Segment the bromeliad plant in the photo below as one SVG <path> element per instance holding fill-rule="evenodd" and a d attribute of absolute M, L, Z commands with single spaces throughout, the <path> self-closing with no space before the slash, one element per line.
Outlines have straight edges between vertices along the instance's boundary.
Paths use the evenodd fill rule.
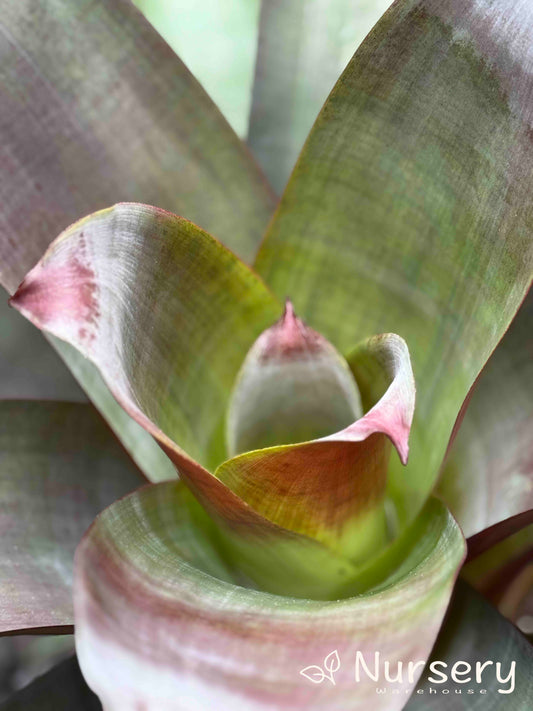
<path fill-rule="evenodd" d="M 255 246 L 273 207 L 273 197 L 249 155 L 184 67 L 127 2 L 7 2 L 1 21 L 9 44 L 1 70 L 8 167 L 4 189 L 1 276 L 11 293 L 61 225 L 98 208 L 59 235 L 19 285 L 10 303 L 47 334 L 151 483 L 116 502 L 97 517 L 77 549 L 74 582 L 76 647 L 83 674 L 107 711 L 186 709 L 401 709 L 431 652 L 466 552 L 462 531 L 445 504 L 456 512 L 476 554 L 532 521 L 531 457 L 519 467 L 518 433 L 503 428 L 530 415 L 531 402 L 506 414 L 515 382 L 531 368 L 531 360 L 502 374 L 490 369 L 522 351 L 531 326 L 529 301 L 479 386 L 464 432 L 449 455 L 440 489 L 444 502 L 432 496 L 443 460 L 464 414 L 463 403 L 526 295 L 532 275 L 533 97 L 533 14 L 525 3 L 398 0 L 354 55 L 319 115 L 254 259 Z M 1 416 L 6 434 L 0 491 L 10 507 L 2 515 L 7 576 L 0 580 L 4 631 L 67 628 L 71 624 L 69 562 L 73 534 L 106 502 L 136 486 L 136 470 L 94 416 L 82 406 L 3 403 Z M 489 655 L 519 661 L 515 689 L 505 708 L 525 709 L 533 694 L 527 676 L 533 657 L 527 641 L 464 587 L 441 654 L 455 654 L 462 639 L 475 637 Z M 358 651 L 368 661 L 378 652 L 391 669 L 412 668 L 398 681 L 404 693 L 378 695 L 370 675 L 355 681 L 353 667 Z M 261 21 L 272 31 L 284 10 L 265 3 Z M 269 69 L 258 68 L 255 116 Z M 487 457 L 473 425 L 487 423 Z M 269 59 L 269 40 L 263 36 L 259 57 Z M 500 708 L 501 697 L 494 691 L 486 708 Z M 43 465 L 48 475 L 26 486 Z M 532 541 L 520 533 L 520 552 Z"/>

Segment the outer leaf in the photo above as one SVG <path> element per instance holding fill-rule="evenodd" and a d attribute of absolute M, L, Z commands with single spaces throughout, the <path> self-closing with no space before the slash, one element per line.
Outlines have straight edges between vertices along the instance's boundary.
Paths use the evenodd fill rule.
<path fill-rule="evenodd" d="M 259 333 L 278 316 L 281 308 L 254 273 L 219 243 L 191 223 L 156 208 L 134 204 L 122 204 L 80 220 L 59 237 L 21 285 L 11 302 L 35 324 L 74 345 L 98 367 L 117 402 L 156 440 L 208 510 L 223 527 L 232 552 L 238 549 L 239 565 L 259 583 L 279 592 L 329 597 L 354 577 L 355 571 L 349 563 L 332 555 L 325 547 L 268 522 L 208 471 L 225 459 L 225 413 L 231 388 L 244 356 Z"/>
<path fill-rule="evenodd" d="M 102 707 L 98 699 L 87 686 L 80 672 L 78 663 L 75 656 L 61 663 L 45 674 L 34 681 L 28 686 L 15 694 L 5 702 L 0 704 L 0 711 L 74 711 L 101 711 Z"/>
<path fill-rule="evenodd" d="M 246 134 L 250 106 L 254 64 L 257 42 L 259 11 L 260 0 L 240 0 L 222 3 L 217 0 L 205 0 L 200 4 L 194 0 L 134 0 L 136 4 L 158 31 L 169 43 L 205 88 L 239 136 Z"/>
<path fill-rule="evenodd" d="M 102 2 L 51 0 L 44 6 L 37 0 L 9 0 L 3 6 L 1 83 L 3 114 L 1 143 L 8 170 L 4 171 L 1 279 L 6 288 L 13 289 L 31 266 L 39 259 L 50 240 L 75 219 L 120 200 L 150 202 L 185 215 L 218 236 L 248 259 L 252 256 L 273 204 L 257 169 L 238 140 L 194 78 L 131 3 L 124 0 L 106 0 Z"/>
<path fill-rule="evenodd" d="M 124 411 L 110 393 L 96 367 L 76 350 L 64 342 L 48 334 L 44 334 L 54 347 L 101 413 L 111 426 L 120 440 L 147 478 L 151 481 L 162 481 L 175 478 L 176 474 L 175 470 L 168 459 L 147 432 Z"/>
<path fill-rule="evenodd" d="M 315 118 L 332 87 L 360 42 L 390 4 L 390 0 L 315 0 L 305 3 L 300 0 L 262 0 L 258 49 L 248 142 L 275 189 L 282 190 Z"/>
<path fill-rule="evenodd" d="M 520 628 L 531 633 L 531 623 L 533 594 L 533 525 L 529 525 L 483 552 L 464 566 L 462 576 L 494 604 L 500 611 Z"/>
<path fill-rule="evenodd" d="M 0 398 L 52 398 L 68 401 L 85 401 L 84 394 L 57 354 L 49 345 L 43 335 L 9 306 L 4 293 L 0 291 Z"/>
<path fill-rule="evenodd" d="M 383 396 L 364 416 L 336 433 L 311 441 L 250 451 L 230 459 L 218 467 L 215 474 L 234 492 L 268 519 L 283 527 L 317 539 L 356 562 L 360 562 L 385 545 L 387 538 L 384 503 L 391 440 L 397 449 L 403 463 L 407 461 L 408 439 L 414 408 L 414 384 L 408 350 L 404 341 L 393 333 L 370 338 L 362 348 L 368 360 L 385 373 L 388 388 Z M 273 337 L 281 338 L 279 333 L 287 319 L 263 334 L 250 354 L 255 357 L 254 349 L 263 347 L 265 336 L 271 349 Z"/>
<path fill-rule="evenodd" d="M 533 399 L 530 394 L 533 380 L 533 291 L 530 291 L 517 316 L 483 371 L 474 391 L 457 436 L 449 453 L 438 488 L 439 495 L 444 499 L 460 523 L 466 535 L 471 536 L 512 516 L 516 516 L 533 508 L 533 444 L 531 436 L 533 429 Z"/>
<path fill-rule="evenodd" d="M 80 220 L 59 236 L 35 268 L 26 277 L 10 302 L 37 326 L 73 345 L 98 366 L 115 397 L 138 422 L 172 449 L 169 438 L 177 440 L 183 449 L 205 466 L 212 467 L 225 459 L 224 421 L 229 395 L 237 372 L 253 340 L 279 315 L 280 307 L 261 281 L 229 251 L 192 223 L 157 208 L 135 204 L 121 204 Z"/>
<path fill-rule="evenodd" d="M 11 292 L 59 232 L 79 217 L 123 199 L 150 202 L 188 216 L 216 234 L 245 258 L 251 258 L 273 207 L 271 195 L 250 156 L 193 77 L 128 0 L 78 0 L 51 0 L 44 5 L 38 0 L 8 0 L 3 3 L 0 24 L 0 102 L 2 106 L 0 137 L 2 210 L 0 216 L 0 282 Z M 150 439 L 115 406 L 94 371 L 70 350 L 55 343 L 64 359 L 141 467 L 156 480 L 173 476 Z"/>
<path fill-rule="evenodd" d="M 514 315 L 531 282 L 533 207 L 529 196 L 533 188 L 533 155 L 529 96 L 533 90 L 530 53 L 522 49 L 533 45 L 533 20 L 529 4 L 482 0 L 401 0 L 392 7 L 361 46 L 331 94 L 312 131 L 258 256 L 257 268 L 278 295 L 291 297 L 299 314 L 342 350 L 365 334 L 394 330 L 408 342 L 418 389 L 418 405 L 413 430 L 411 461 L 407 471 L 393 470 L 390 486 L 405 494 L 402 518 L 413 516 L 434 484 L 458 411 L 473 382 Z"/>
<path fill-rule="evenodd" d="M 440 665 L 439 671 L 446 673 L 449 678 L 445 684 L 427 681 L 432 676 L 429 670 L 425 671 L 421 682 L 406 707 L 406 711 L 464 711 L 468 709 L 482 709 L 486 711 L 524 711 L 530 707 L 533 690 L 531 671 L 533 663 L 533 648 L 522 635 L 485 600 L 463 583 L 456 587 L 453 599 L 431 659 L 444 662 L 447 666 L 446 670 Z M 451 677 L 452 666 L 461 660 L 473 666 L 474 672 L 471 677 L 473 683 L 464 683 L 468 675 L 464 673 L 457 684 Z M 498 690 L 509 690 L 513 682 L 499 683 L 496 676 L 495 666 L 498 662 L 501 666 L 501 677 L 506 678 L 511 669 L 511 665 L 515 663 L 515 686 L 512 693 L 501 694 Z M 492 662 L 483 669 L 480 684 L 475 681 L 475 662 L 483 664 L 488 660 Z M 475 694 L 467 695 L 467 689 L 473 689 Z M 459 672 L 464 672 L 466 667 L 458 667 Z M 441 693 L 444 688 L 450 691 L 445 694 Z M 485 695 L 479 692 L 485 688 Z M 431 695 L 430 688 L 435 691 Z"/>
<path fill-rule="evenodd" d="M 474 586 L 482 590 L 490 585 L 491 580 L 506 583 L 501 578 L 500 569 L 513 559 L 522 558 L 533 546 L 533 524 L 531 524 L 489 547 L 485 550 L 475 551 L 475 555 L 471 556 L 464 568 L 464 577 Z"/>
<path fill-rule="evenodd" d="M 165 711 L 194 708 L 271 709 L 367 709 L 371 698 L 375 709 L 401 709 L 405 696 L 386 706 L 376 697 L 375 684 L 362 682 L 354 691 L 353 664 L 357 650 L 371 656 L 377 648 L 394 664 L 399 659 L 425 659 L 438 629 L 464 548 L 460 531 L 442 505 L 433 502 L 421 519 L 421 535 L 411 539 L 406 555 L 396 558 L 396 571 L 369 595 L 328 603 L 271 595 L 233 585 L 214 568 L 216 539 L 207 558 L 208 542 L 204 537 L 202 549 L 193 546 L 199 535 L 184 506 L 175 506 L 180 484 L 166 483 L 147 487 L 107 509 L 97 520 L 78 549 L 75 599 L 77 649 L 83 673 L 108 711 L 138 709 Z M 335 683 L 314 684 L 299 673 L 304 668 L 319 664 L 336 649 L 342 666 L 334 675 Z"/>
<path fill-rule="evenodd" d="M 94 410 L 89 405 L 45 402 L 16 402 L 2 401 L 0 405 L 0 633 L 31 628 L 65 628 L 73 623 L 71 583 L 74 550 L 84 532 L 99 511 L 113 501 L 141 484 L 142 477 Z"/>

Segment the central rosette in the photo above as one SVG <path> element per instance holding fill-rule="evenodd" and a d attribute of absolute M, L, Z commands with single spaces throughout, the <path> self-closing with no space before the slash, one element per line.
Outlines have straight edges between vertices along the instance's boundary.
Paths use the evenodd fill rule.
<path fill-rule="evenodd" d="M 191 526 L 199 518 L 225 564 L 238 573 L 238 583 L 280 594 L 319 599 L 338 599 L 366 589 L 382 576 L 381 553 L 393 538 L 400 540 L 410 488 L 398 486 L 397 457 L 405 464 L 414 406 L 414 384 L 407 344 L 394 333 L 373 336 L 356 345 L 357 330 L 354 325 L 354 348 L 339 353 L 331 342 L 297 317 L 290 303 L 284 309 L 256 275 L 208 235 L 185 220 L 148 206 L 124 204 L 97 213 L 72 225 L 55 242 L 18 288 L 11 303 L 41 328 L 76 347 L 97 368 L 117 402 L 156 440 L 181 476 L 175 490 L 190 513 Z M 120 420 L 125 439 L 141 451 L 152 442 L 138 442 L 127 421 Z M 162 470 L 153 450 L 146 449 L 155 475 L 168 479 L 167 468 Z M 171 517 L 164 522 L 170 531 L 181 530 Z M 312 311 L 303 299 L 300 306 L 312 319 Z M 101 402 L 105 411 L 111 407 L 103 394 Z"/>
<path fill-rule="evenodd" d="M 383 548 L 395 533 L 391 505 L 387 506 L 387 473 L 391 452 L 390 441 L 394 442 L 404 463 L 407 455 L 407 440 L 414 401 L 408 352 L 403 340 L 389 333 L 366 342 L 346 360 L 328 340 L 297 317 L 291 302 L 287 301 L 282 318 L 259 336 L 247 354 L 236 380 L 228 409 L 226 436 L 229 458 L 216 472 L 218 478 L 255 510 L 277 525 L 321 542 L 356 564 L 360 564 Z M 354 374 L 358 370 L 365 389 L 368 412 L 364 415 L 361 395 Z"/>

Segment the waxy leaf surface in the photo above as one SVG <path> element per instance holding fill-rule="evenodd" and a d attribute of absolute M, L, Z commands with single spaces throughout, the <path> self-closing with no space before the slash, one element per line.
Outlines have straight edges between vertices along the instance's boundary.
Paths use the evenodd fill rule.
<path fill-rule="evenodd" d="M 143 478 L 100 417 L 90 405 L 47 402 L 1 401 L 0 406 L 0 633 L 38 628 L 65 628 L 73 624 L 72 597 L 72 571 L 75 548 L 96 515 L 106 506 L 143 483 Z"/>
<path fill-rule="evenodd" d="M 2 208 L 0 212 L 0 283 L 11 293 L 57 235 L 78 218 L 121 200 L 149 202 L 185 215 L 212 232 L 246 259 L 251 259 L 274 206 L 270 191 L 248 153 L 199 84 L 129 0 L 79 0 L 51 0 L 44 5 L 37 0 L 9 0 L 3 3 L 0 21 L 0 102 L 2 106 L 0 145 Z M 53 341 L 72 371 L 144 471 L 156 481 L 173 475 L 144 431 L 125 416 L 112 400 L 94 370 L 71 350 Z"/>
<path fill-rule="evenodd" d="M 449 507 L 467 536 L 472 536 L 507 519 L 533 509 L 533 401 L 531 385 L 533 381 L 533 291 L 530 291 L 512 324 L 482 372 L 446 461 L 437 491 Z"/>
<path fill-rule="evenodd" d="M 408 468 L 392 467 L 391 487 L 404 496 L 403 520 L 416 514 L 434 484 L 459 410 L 477 376 L 515 314 L 532 280 L 533 113 L 530 97 L 533 90 L 533 7 L 528 3 L 449 0 L 400 0 L 386 13 L 356 53 L 328 99 L 311 132 L 256 261 L 257 270 L 280 298 L 289 294 L 299 315 L 344 353 L 366 335 L 390 331 L 397 333 L 409 344 L 418 395 Z"/>
<path fill-rule="evenodd" d="M 259 334 L 280 315 L 281 307 L 256 275 L 216 240 L 188 221 L 161 210 L 139 204 L 120 204 L 79 221 L 58 238 L 20 286 L 11 303 L 36 325 L 73 345 L 99 369 L 111 392 L 126 412 L 154 437 L 189 486 L 224 529 L 227 543 L 238 558 L 243 572 L 277 592 L 331 597 L 356 574 L 349 562 L 335 556 L 321 544 L 284 529 L 266 520 L 211 473 L 225 458 L 225 416 L 231 388 L 246 353 Z"/>
<path fill-rule="evenodd" d="M 279 316 L 281 307 L 256 275 L 216 240 L 190 222 L 155 207 L 123 203 L 80 220 L 60 235 L 34 269 L 27 275 L 12 300 L 13 305 L 40 328 L 71 344 L 98 366 L 116 398 L 146 427 L 145 419 L 155 420 L 154 429 L 163 431 L 203 465 L 211 467 L 223 461 L 225 453 L 224 418 L 232 384 L 248 349 L 262 330 Z"/>
<path fill-rule="evenodd" d="M 406 697 L 397 698 L 391 706 L 376 697 L 375 683 L 364 678 L 355 688 L 353 674 L 356 651 L 364 653 L 369 662 L 378 648 L 393 665 L 398 661 L 427 658 L 444 613 L 465 546 L 457 525 L 439 501 L 432 500 L 420 516 L 419 528 L 403 555 L 396 558 L 396 569 L 369 594 L 334 602 L 299 600 L 247 589 L 233 583 L 229 569 L 217 557 L 219 539 L 209 534 L 187 503 L 189 494 L 180 481 L 147 486 L 108 508 L 96 521 L 77 551 L 75 595 L 77 652 L 85 678 L 102 701 L 107 711 L 132 711 L 142 705 L 145 711 L 187 710 L 191 708 L 276 709 L 343 709 L 347 711 L 367 709 L 371 699 L 374 709 L 400 710 Z M 334 675 L 335 685 L 326 679 L 319 687 L 299 671 L 325 662 L 325 673 Z M 337 651 L 341 667 L 335 670 L 333 651 Z"/>
<path fill-rule="evenodd" d="M 246 258 L 251 258 L 271 211 L 272 201 L 257 168 L 232 130 L 192 75 L 133 5 L 125 0 L 91 1 L 50 0 L 45 6 L 37 0 L 10 0 L 4 4 L 1 20 L 2 54 L 0 81 L 3 114 L 1 140 L 3 155 L 2 261 L 0 272 L 2 283 L 11 291 L 58 233 L 77 218 L 122 200 L 150 203 L 183 214 L 214 234 Z"/>

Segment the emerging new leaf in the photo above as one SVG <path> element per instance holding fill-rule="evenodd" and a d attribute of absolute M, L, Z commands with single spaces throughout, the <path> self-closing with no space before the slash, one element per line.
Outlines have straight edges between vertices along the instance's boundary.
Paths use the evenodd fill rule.
<path fill-rule="evenodd" d="M 277 445 L 300 442 L 322 437 L 344 428 L 362 415 L 361 401 L 355 380 L 345 360 L 325 338 L 302 322 L 295 314 L 291 302 L 287 301 L 284 314 L 276 324 L 262 333 L 250 350 L 242 367 L 233 393 L 229 409 L 227 437 L 230 456 L 251 450 Z"/>

